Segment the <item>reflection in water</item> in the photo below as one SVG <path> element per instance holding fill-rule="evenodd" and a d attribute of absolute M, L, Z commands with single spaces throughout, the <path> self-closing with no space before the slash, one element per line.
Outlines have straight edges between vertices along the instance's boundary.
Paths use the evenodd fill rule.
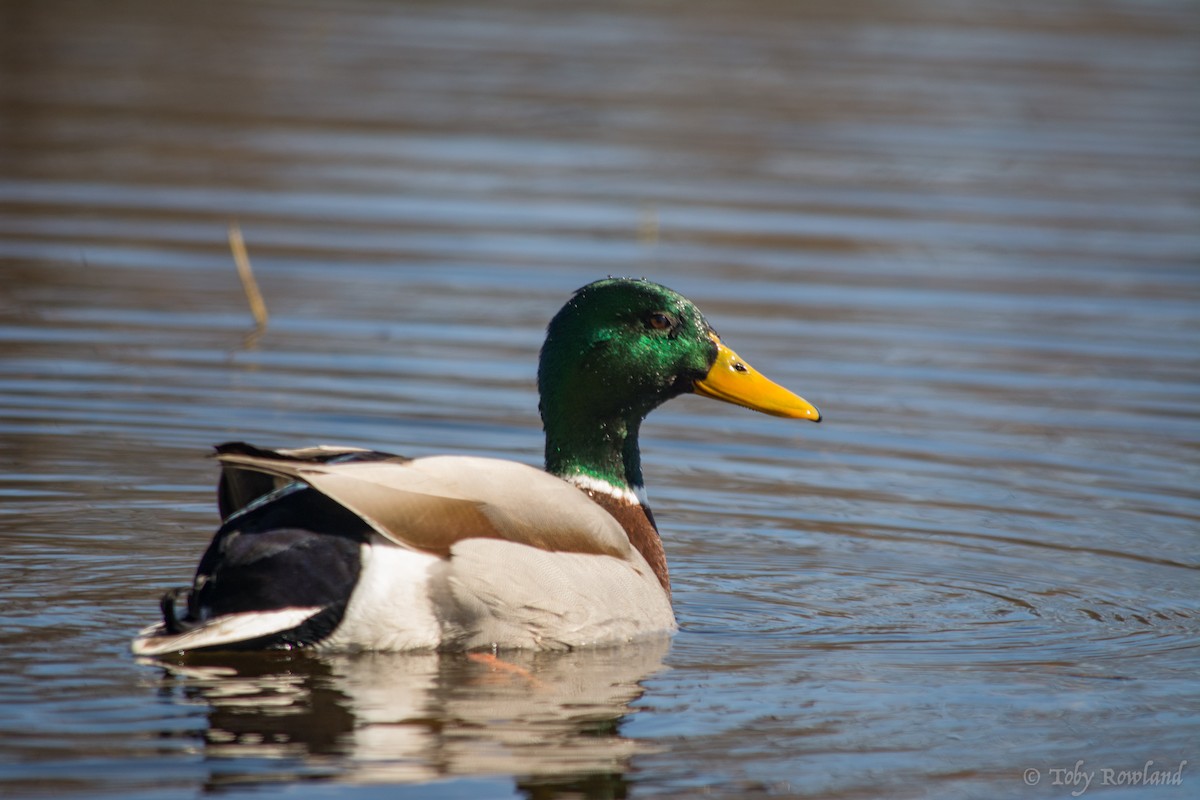
<path fill-rule="evenodd" d="M 632 756 L 646 748 L 641 742 L 621 735 L 621 724 L 642 692 L 639 682 L 662 669 L 670 639 L 662 637 L 620 647 L 560 653 L 511 652 L 495 663 L 459 654 L 364 653 L 348 655 L 274 654 L 270 653 L 194 655 L 180 661 L 146 661 L 163 667 L 164 689 L 179 702 L 207 705 L 208 728 L 204 733 L 205 760 L 214 766 L 209 783 L 223 785 L 332 775 L 349 784 L 416 783 L 451 776 L 513 775 L 521 786 L 584 782 L 619 784 Z"/>

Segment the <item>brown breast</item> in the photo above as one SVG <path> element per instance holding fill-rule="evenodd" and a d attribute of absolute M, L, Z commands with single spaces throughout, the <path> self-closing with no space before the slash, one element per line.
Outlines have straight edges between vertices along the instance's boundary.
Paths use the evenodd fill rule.
<path fill-rule="evenodd" d="M 632 545 L 640 552 L 652 569 L 669 597 L 671 593 L 666 555 L 651 510 L 641 504 L 624 500 L 603 492 L 582 489 L 588 496 L 616 519 L 625 530 Z"/>

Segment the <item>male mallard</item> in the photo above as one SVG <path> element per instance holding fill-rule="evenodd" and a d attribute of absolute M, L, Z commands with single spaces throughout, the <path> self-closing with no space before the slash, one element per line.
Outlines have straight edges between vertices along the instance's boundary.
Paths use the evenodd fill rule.
<path fill-rule="evenodd" d="M 191 587 L 166 593 L 161 602 L 163 621 L 142 631 L 131 644 L 135 654 L 154 655 L 181 651 L 307 647 L 393 650 L 510 647 L 553 649 L 622 641 L 675 628 L 665 554 L 651 513 L 644 503 L 638 432 L 645 415 L 671 397 L 692 392 L 781 417 L 821 420 L 817 408 L 756 372 L 722 343 L 695 305 L 671 289 L 643 280 L 609 278 L 582 287 L 550 322 L 537 373 L 545 435 L 545 471 L 506 460 L 463 456 L 403 457 L 349 447 L 270 451 L 235 442 L 216 448 L 223 469 L 218 494 L 223 523 L 201 560 Z"/>

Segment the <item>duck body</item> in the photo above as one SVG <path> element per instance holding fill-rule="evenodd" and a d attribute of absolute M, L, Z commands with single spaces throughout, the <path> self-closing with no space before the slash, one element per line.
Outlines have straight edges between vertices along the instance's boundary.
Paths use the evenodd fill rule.
<path fill-rule="evenodd" d="M 633 495 L 583 489 L 533 467 L 499 459 L 453 456 L 408 459 L 384 453 L 332 448 L 274 452 L 235 442 L 217 448 L 223 468 L 220 496 L 226 518 L 201 562 L 191 588 L 167 596 L 163 622 L 142 632 L 133 647 L 138 654 L 155 655 L 183 650 L 311 647 L 378 650 L 471 649 L 490 646 L 555 649 L 631 639 L 675 629 L 665 569 L 660 575 L 632 541 L 651 547 L 650 558 L 666 568 L 651 517 Z M 618 519 L 635 528 L 632 537 Z"/>
<path fill-rule="evenodd" d="M 637 435 L 644 414 L 668 398 L 691 391 L 778 415 L 819 420 L 817 409 L 754 372 L 723 345 L 689 300 L 650 282 L 612 279 L 583 287 L 551 323 L 538 372 L 546 433 L 546 471 L 512 461 L 466 456 L 405 457 L 354 448 L 322 447 L 274 451 L 236 442 L 216 448 L 222 471 L 218 497 L 223 522 L 202 558 L 190 586 L 168 592 L 161 601 L 162 621 L 141 631 L 131 644 L 135 654 L 150 656 L 205 650 L 264 649 L 464 650 L 501 647 L 559 649 L 628 641 L 675 630 L 666 557 L 653 516 L 644 503 Z"/>

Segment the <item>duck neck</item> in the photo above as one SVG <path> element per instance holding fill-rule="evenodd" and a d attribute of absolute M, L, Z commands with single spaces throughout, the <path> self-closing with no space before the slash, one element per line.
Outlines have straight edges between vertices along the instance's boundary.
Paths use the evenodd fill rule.
<path fill-rule="evenodd" d="M 638 440 L 641 416 L 634 416 L 630 418 L 618 417 L 599 420 L 594 419 L 549 417 L 545 420 L 545 465 L 547 472 L 582 485 L 597 482 L 612 488 L 614 494 L 625 494 L 636 498 L 643 494 L 643 481 Z"/>

